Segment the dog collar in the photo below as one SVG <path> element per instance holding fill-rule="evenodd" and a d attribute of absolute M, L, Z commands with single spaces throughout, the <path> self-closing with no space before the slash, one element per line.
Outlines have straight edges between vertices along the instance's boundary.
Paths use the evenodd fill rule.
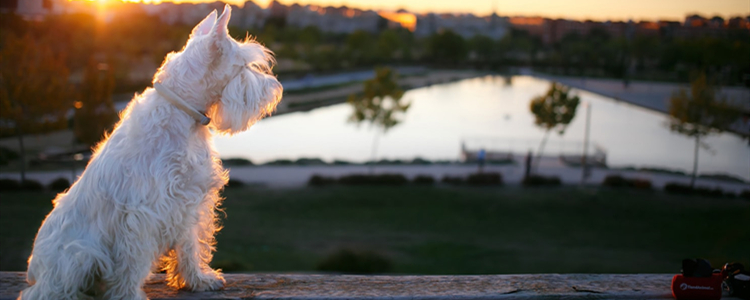
<path fill-rule="evenodd" d="M 173 92 L 158 82 L 154 82 L 153 86 L 157 93 L 166 99 L 178 108 L 185 112 L 196 120 L 199 124 L 206 126 L 210 123 L 211 119 L 207 117 L 204 113 L 202 113 L 188 105 L 183 99 Z"/>

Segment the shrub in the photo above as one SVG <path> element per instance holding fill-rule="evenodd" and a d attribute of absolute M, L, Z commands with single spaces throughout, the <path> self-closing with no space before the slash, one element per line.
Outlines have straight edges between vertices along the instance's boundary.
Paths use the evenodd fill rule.
<path fill-rule="evenodd" d="M 410 164 L 415 165 L 431 165 L 432 163 L 431 161 L 418 157 L 414 159 L 410 162 Z"/>
<path fill-rule="evenodd" d="M 743 190 L 739 195 L 739 197 L 743 198 L 747 200 L 750 200 L 750 190 Z"/>
<path fill-rule="evenodd" d="M 228 188 L 237 188 L 245 186 L 245 183 L 239 180 L 233 179 L 229 179 L 225 187 Z"/>
<path fill-rule="evenodd" d="M 631 183 L 632 187 L 639 189 L 652 189 L 652 185 L 651 181 L 644 179 L 637 178 L 633 178 L 632 180 L 631 178 Z"/>
<path fill-rule="evenodd" d="M 43 185 L 38 181 L 29 179 L 27 179 L 21 184 L 21 188 L 22 190 L 31 191 L 41 191 L 45 189 Z"/>
<path fill-rule="evenodd" d="M 315 174 L 308 180 L 308 185 L 311 186 L 324 186 L 331 185 L 336 183 L 336 179 L 332 177 L 326 177 L 321 175 Z"/>
<path fill-rule="evenodd" d="M 349 175 L 343 176 L 338 179 L 338 182 L 345 185 L 356 185 L 371 184 L 373 180 L 371 179 L 372 175 L 355 174 L 353 175 Z"/>
<path fill-rule="evenodd" d="M 650 167 L 643 167 L 645 168 L 641 168 L 638 170 L 642 171 L 661 174 L 667 174 L 674 175 L 689 176 L 685 172 L 677 170 L 666 169 L 662 168 Z"/>
<path fill-rule="evenodd" d="M 355 274 L 363 274 L 382 273 L 390 271 L 392 264 L 389 259 L 381 255 L 371 251 L 359 252 L 347 249 L 342 249 L 326 257 L 316 268 L 316 269 L 320 271 L 337 272 Z"/>
<path fill-rule="evenodd" d="M 435 182 L 435 178 L 429 175 L 418 175 L 413 179 L 413 183 L 419 185 L 433 185 Z"/>
<path fill-rule="evenodd" d="M 324 161 L 318 158 L 299 158 L 293 163 L 296 165 L 326 165 L 328 164 Z"/>
<path fill-rule="evenodd" d="M 645 179 L 635 178 L 626 178 L 619 175 L 608 175 L 602 183 L 603 186 L 614 187 L 618 188 L 621 187 L 627 187 L 639 189 L 651 189 L 652 185 L 651 181 Z"/>
<path fill-rule="evenodd" d="M 294 163 L 294 162 L 288 159 L 279 159 L 269 162 L 267 162 L 266 165 L 271 165 L 284 166 L 293 165 Z"/>
<path fill-rule="evenodd" d="M 248 166 L 253 165 L 252 161 L 242 158 L 230 158 L 226 159 L 222 159 L 222 164 L 228 166 Z"/>
<path fill-rule="evenodd" d="M 692 188 L 688 185 L 679 183 L 672 182 L 668 183 L 664 186 L 665 193 L 666 192 L 674 194 L 687 195 L 695 195 L 707 197 L 718 197 L 731 196 L 729 192 L 725 194 L 722 189 L 717 187 L 712 189 L 704 187 L 696 187 Z"/>
<path fill-rule="evenodd" d="M 365 162 L 365 165 L 402 165 L 406 163 L 402 160 L 396 159 L 397 160 L 380 159 L 382 160 L 374 161 L 369 161 Z"/>
<path fill-rule="evenodd" d="M 670 182 L 672 183 L 669 183 L 665 184 L 664 188 L 665 192 L 671 193 L 674 194 L 680 194 L 687 195 L 692 193 L 692 190 L 689 185 L 678 183 Z"/>
<path fill-rule="evenodd" d="M 7 165 L 10 161 L 18 159 L 21 156 L 16 152 L 14 151 L 4 147 L 0 147 L 0 165 Z"/>
<path fill-rule="evenodd" d="M 523 179 L 522 184 L 524 186 L 560 186 L 562 183 L 559 177 L 555 176 L 530 175 L 530 176 Z"/>
<path fill-rule="evenodd" d="M 338 182 L 345 185 L 403 185 L 407 183 L 408 179 L 404 176 L 400 174 L 383 174 L 371 175 L 356 174 L 352 175 L 349 175 L 339 178 Z"/>
<path fill-rule="evenodd" d="M 708 188 L 696 188 L 694 192 L 698 195 L 709 197 L 721 197 L 725 196 L 725 194 L 722 189 L 717 187 L 717 188 L 712 189 Z"/>
<path fill-rule="evenodd" d="M 629 187 L 630 183 L 628 180 L 623 177 L 619 175 L 607 175 L 602 183 L 603 186 L 614 187 Z"/>
<path fill-rule="evenodd" d="M 442 178 L 441 182 L 445 184 L 458 185 L 464 184 L 465 183 L 465 179 L 464 178 L 459 176 L 454 176 L 446 175 Z"/>
<path fill-rule="evenodd" d="M 743 179 L 737 176 L 729 174 L 717 173 L 715 174 L 702 174 L 698 177 L 700 178 L 704 178 L 718 180 L 730 182 L 741 183 L 747 183 Z"/>
<path fill-rule="evenodd" d="M 53 181 L 48 185 L 48 189 L 55 192 L 60 192 L 64 191 L 70 187 L 70 183 L 68 179 L 61 177 Z"/>
<path fill-rule="evenodd" d="M 20 183 L 16 180 L 10 179 L 0 179 L 0 192 L 18 191 L 22 188 L 21 187 Z"/>
<path fill-rule="evenodd" d="M 483 186 L 492 185 L 502 185 L 503 181 L 502 180 L 502 174 L 493 172 L 491 173 L 476 173 L 470 174 L 467 178 L 467 183 L 471 185 L 479 185 Z"/>

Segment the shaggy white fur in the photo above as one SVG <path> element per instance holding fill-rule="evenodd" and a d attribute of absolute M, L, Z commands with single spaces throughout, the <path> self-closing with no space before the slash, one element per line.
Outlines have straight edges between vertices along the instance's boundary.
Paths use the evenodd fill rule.
<path fill-rule="evenodd" d="M 135 97 L 121 115 L 121 120 L 110 135 L 97 146 L 85 171 L 67 192 L 59 194 L 53 201 L 55 207 L 44 221 L 37 235 L 28 267 L 27 280 L 30 286 L 21 293 L 19 299 L 29 300 L 50 299 L 147 299 L 141 287 L 153 269 L 160 268 L 166 271 L 168 285 L 193 291 L 215 290 L 223 287 L 224 280 L 219 270 L 212 270 L 209 265 L 215 250 L 214 234 L 220 229 L 216 216 L 221 200 L 219 193 L 228 180 L 228 174 L 222 167 L 213 146 L 211 129 L 218 134 L 233 134 L 246 130 L 254 123 L 274 110 L 282 95 L 282 86 L 272 74 L 271 69 L 275 61 L 270 51 L 252 40 L 236 41 L 227 34 L 227 26 L 232 9 L 227 5 L 219 18 L 215 10 L 195 27 L 182 51 L 169 54 L 153 79 L 178 95 L 190 106 L 209 115 L 212 120 L 208 128 L 199 124 L 190 116 L 170 103 L 151 87 Z"/>

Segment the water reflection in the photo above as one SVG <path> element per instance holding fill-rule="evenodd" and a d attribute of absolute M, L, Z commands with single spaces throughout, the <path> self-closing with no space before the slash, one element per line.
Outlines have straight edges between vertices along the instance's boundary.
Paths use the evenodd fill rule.
<path fill-rule="evenodd" d="M 403 96 L 410 100 L 411 105 L 401 124 L 390 130 L 388 135 L 381 138 L 377 157 L 391 159 L 409 159 L 421 157 L 433 160 L 458 159 L 462 140 L 470 138 L 492 138 L 499 149 L 525 153 L 541 140 L 543 133 L 534 126 L 534 117 L 529 111 L 529 102 L 535 96 L 544 93 L 549 86 L 548 81 L 527 76 L 514 76 L 511 87 L 501 76 L 488 76 L 453 83 L 437 85 L 409 91 Z M 246 157 L 258 163 L 281 158 L 319 157 L 325 160 L 342 159 L 354 161 L 369 160 L 371 140 L 375 129 L 346 122 L 353 109 L 345 103 L 309 111 L 282 115 L 263 120 L 246 132 L 231 138 L 220 137 L 215 140 L 222 157 Z M 591 141 L 607 149 L 609 166 L 653 166 L 689 171 L 692 165 L 693 139 L 669 131 L 666 115 L 584 91 L 575 90 L 584 102 L 592 104 Z M 745 141 L 735 135 L 726 133 L 710 136 L 704 140 L 715 150 L 714 154 L 703 152 L 699 164 L 699 173 L 728 173 L 750 180 L 750 149 Z M 583 139 L 585 120 L 579 116 L 571 122 L 564 136 L 551 136 L 545 153 L 552 154 L 568 151 Z"/>

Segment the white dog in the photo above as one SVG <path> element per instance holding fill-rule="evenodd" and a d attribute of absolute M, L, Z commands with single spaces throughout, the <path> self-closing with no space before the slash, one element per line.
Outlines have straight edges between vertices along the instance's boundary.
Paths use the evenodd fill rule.
<path fill-rule="evenodd" d="M 100 298 L 109 299 L 147 299 L 141 287 L 156 266 L 166 271 L 168 286 L 196 291 L 221 289 L 225 282 L 219 270 L 212 270 L 209 265 L 215 250 L 214 234 L 220 229 L 217 219 L 217 210 L 221 200 L 219 192 L 227 182 L 228 174 L 222 167 L 213 146 L 211 129 L 218 134 L 233 134 L 246 130 L 254 123 L 274 110 L 282 95 L 282 86 L 270 72 L 275 60 L 269 50 L 253 41 L 237 42 L 227 34 L 227 25 L 232 9 L 227 5 L 219 18 L 215 10 L 194 28 L 187 43 L 181 52 L 168 54 L 154 78 L 155 89 L 147 89 L 131 101 L 111 135 L 97 146 L 91 160 L 83 174 L 66 193 L 60 193 L 53 202 L 55 206 L 43 223 L 37 235 L 28 267 L 27 280 L 30 286 L 18 297 L 23 300 Z"/>

